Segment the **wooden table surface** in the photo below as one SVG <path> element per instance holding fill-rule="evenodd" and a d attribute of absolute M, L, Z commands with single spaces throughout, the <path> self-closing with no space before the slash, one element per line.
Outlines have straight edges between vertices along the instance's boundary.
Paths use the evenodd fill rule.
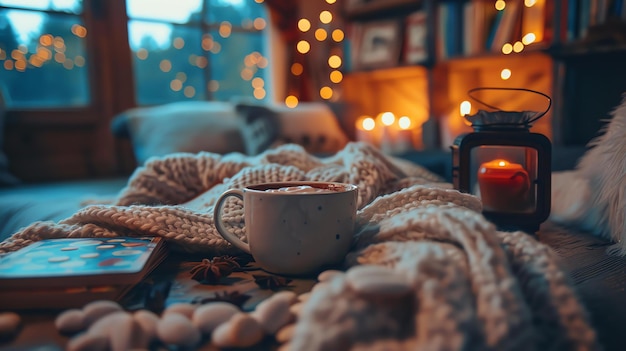
<path fill-rule="evenodd" d="M 538 240 L 552 247 L 561 260 L 561 266 L 569 276 L 576 291 L 589 313 L 591 322 L 597 332 L 599 340 L 606 351 L 624 350 L 622 335 L 626 321 L 626 259 L 605 254 L 610 243 L 587 234 L 578 232 L 549 223 L 544 223 L 536 236 Z M 146 303 L 144 298 L 151 289 L 158 289 L 165 286 L 170 288 L 165 305 L 180 302 L 191 302 L 199 299 L 212 297 L 217 293 L 237 291 L 251 296 L 241 308 L 245 311 L 252 311 L 258 303 L 272 294 L 272 290 L 262 289 L 253 281 L 252 274 L 268 274 L 262 271 L 253 271 L 234 273 L 215 285 L 201 284 L 191 279 L 187 268 L 181 266 L 181 262 L 198 262 L 203 257 L 187 257 L 180 255 L 172 255 L 149 276 L 149 286 L 137 286 L 125 300 L 124 306 L 132 310 Z M 52 351 L 64 349 L 69 338 L 58 333 L 53 323 L 59 311 L 20 311 L 23 321 L 23 327 L 16 339 L 0 342 L 0 351 L 17 350 L 41 350 Z M 287 288 L 297 293 L 303 293 L 310 290 L 316 282 L 313 277 L 292 280 Z M 255 349 L 272 349 L 274 345 L 270 341 Z M 199 350 L 214 350 L 210 345 L 205 345 Z"/>

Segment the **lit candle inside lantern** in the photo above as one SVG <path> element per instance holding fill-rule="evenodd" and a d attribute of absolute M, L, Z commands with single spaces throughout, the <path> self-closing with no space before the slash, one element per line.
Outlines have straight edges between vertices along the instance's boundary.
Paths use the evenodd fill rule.
<path fill-rule="evenodd" d="M 463 117 L 470 114 L 471 110 L 471 102 L 466 100 L 460 103 L 460 115 Z"/>
<path fill-rule="evenodd" d="M 498 159 L 481 164 L 478 173 L 478 182 L 480 191 L 480 195 L 485 209 L 499 212 L 522 211 L 526 209 L 528 205 L 530 183 L 528 173 L 520 164 L 512 163 L 502 159 Z"/>
<path fill-rule="evenodd" d="M 375 126 L 376 128 L 376 123 L 374 119 L 368 116 L 361 117 L 356 123 L 356 140 L 369 143 L 375 146 L 376 142 L 376 133 Z"/>

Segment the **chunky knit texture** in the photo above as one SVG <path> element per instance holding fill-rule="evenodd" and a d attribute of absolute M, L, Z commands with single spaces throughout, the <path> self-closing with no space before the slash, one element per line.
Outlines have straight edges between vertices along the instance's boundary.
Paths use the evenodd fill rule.
<path fill-rule="evenodd" d="M 358 216 L 353 249 L 346 258 L 346 267 L 364 264 L 382 265 L 407 275 L 411 281 L 412 293 L 402 298 L 392 299 L 358 295 L 340 275 L 325 288 L 315 289 L 300 314 L 290 346 L 294 350 L 378 350 L 401 349 L 450 350 L 472 349 L 489 350 L 593 350 L 598 348 L 595 335 L 581 306 L 549 248 L 522 232 L 505 233 L 499 231 L 481 215 L 481 204 L 478 198 L 452 189 L 438 177 L 419 166 L 381 154 L 378 150 L 362 143 L 351 143 L 335 155 L 325 158 L 314 157 L 295 145 L 285 145 L 254 157 L 232 154 L 222 156 L 208 153 L 174 155 L 152 160 L 136 171 L 114 205 L 91 205 L 60 223 L 40 222 L 25 228 L 0 245 L 0 252 L 12 251 L 43 238 L 132 235 L 161 235 L 178 250 L 208 254 L 226 253 L 237 254 L 236 250 L 221 238 L 214 227 L 212 215 L 214 201 L 224 190 L 261 182 L 314 180 L 352 183 L 358 186 Z M 225 206 L 224 219 L 242 240 L 246 240 L 242 204 L 236 199 Z"/>

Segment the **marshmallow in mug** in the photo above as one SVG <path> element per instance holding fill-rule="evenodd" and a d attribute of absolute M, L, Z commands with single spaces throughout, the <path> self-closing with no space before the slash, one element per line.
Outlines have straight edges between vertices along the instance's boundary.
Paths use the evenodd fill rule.
<path fill-rule="evenodd" d="M 301 185 L 299 186 L 295 186 L 283 187 L 276 189 L 268 189 L 264 191 L 269 192 L 274 192 L 295 193 L 301 194 L 308 193 L 331 193 L 335 191 L 331 190 L 332 189 L 314 187 L 307 185 Z"/>

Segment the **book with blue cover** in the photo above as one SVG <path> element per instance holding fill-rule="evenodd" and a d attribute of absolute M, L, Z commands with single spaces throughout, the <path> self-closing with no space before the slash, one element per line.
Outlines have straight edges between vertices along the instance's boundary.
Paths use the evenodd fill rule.
<path fill-rule="evenodd" d="M 0 290 L 31 288 L 50 288 L 113 285 L 123 285 L 136 284 L 158 265 L 165 257 L 165 246 L 161 237 L 116 237 L 114 238 L 63 238 L 42 240 L 0 258 Z"/>

